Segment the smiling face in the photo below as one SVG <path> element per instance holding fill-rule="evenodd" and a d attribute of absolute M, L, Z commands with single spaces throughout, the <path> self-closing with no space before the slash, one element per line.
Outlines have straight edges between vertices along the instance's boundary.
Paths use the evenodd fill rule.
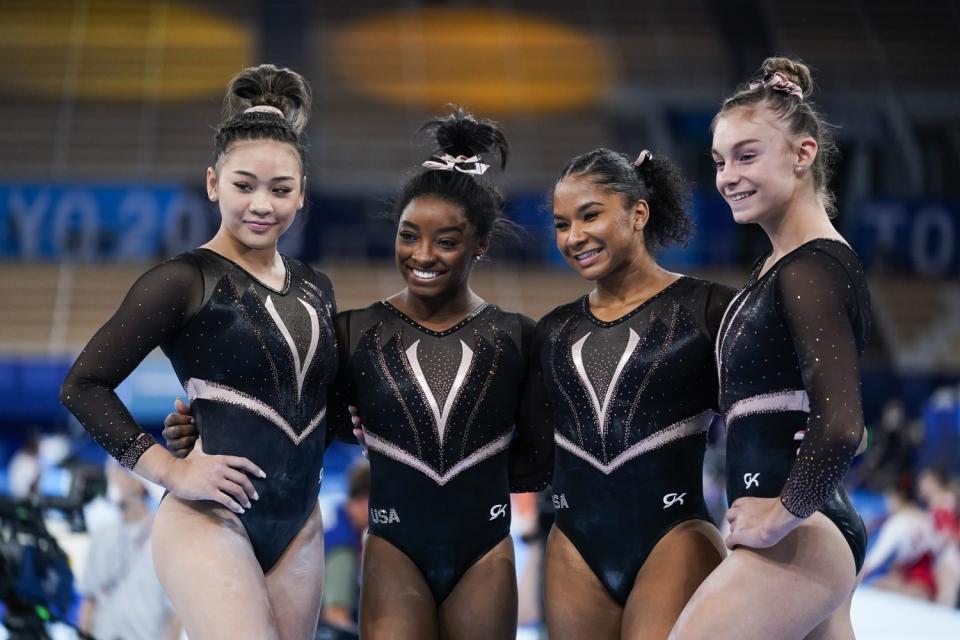
<path fill-rule="evenodd" d="M 555 185 L 553 200 L 553 214 L 557 246 L 567 262 L 587 280 L 600 280 L 615 272 L 634 259 L 638 251 L 645 251 L 643 229 L 649 217 L 647 202 L 640 200 L 632 207 L 627 207 L 622 194 L 610 191 L 595 183 L 590 175 L 570 175 Z"/>
<path fill-rule="evenodd" d="M 714 131 L 712 155 L 716 166 L 716 187 L 731 208 L 735 221 L 739 223 L 761 223 L 773 221 L 783 216 L 802 190 L 812 188 L 809 169 L 816 154 L 816 142 L 808 136 L 798 137 L 790 135 L 786 124 L 769 109 L 761 105 L 735 108 L 718 117 Z"/>
<path fill-rule="evenodd" d="M 241 244 L 251 249 L 267 249 L 275 247 L 279 238 L 291 225 L 295 219 L 297 211 L 303 207 L 305 191 L 305 179 L 297 150 L 289 144 L 267 139 L 239 141 L 231 145 L 220 160 L 218 168 L 207 168 L 207 188 L 210 199 L 218 202 L 221 215 L 221 231 L 225 231 Z"/>
<path fill-rule="evenodd" d="M 461 206 L 436 196 L 424 195 L 411 200 L 402 211 L 398 225 L 395 248 L 397 265 L 412 295 L 427 298 L 450 295 L 467 286 L 474 258 L 486 251 L 488 244 L 486 239 L 476 237 L 473 227 L 467 219 Z"/>

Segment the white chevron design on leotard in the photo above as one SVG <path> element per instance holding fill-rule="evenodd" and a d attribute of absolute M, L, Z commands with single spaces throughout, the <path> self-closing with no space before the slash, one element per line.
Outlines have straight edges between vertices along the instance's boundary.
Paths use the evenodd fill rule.
<path fill-rule="evenodd" d="M 185 388 L 191 402 L 196 399 L 201 399 L 232 404 L 250 411 L 271 422 L 287 435 L 295 445 L 299 445 L 314 431 L 324 419 L 326 408 L 325 406 L 308 424 L 304 430 L 298 435 L 288 422 L 271 406 L 250 395 L 228 386 L 196 378 L 190 378 L 186 383 Z"/>
<path fill-rule="evenodd" d="M 416 340 L 405 352 L 415 378 L 422 391 L 433 414 L 440 441 L 442 443 L 447 422 L 452 408 L 458 394 L 465 381 L 467 373 L 473 358 L 473 351 L 461 340 L 462 351 L 460 363 L 452 385 L 445 400 L 442 410 L 429 386 L 418 359 L 417 350 L 420 340 Z"/>
<path fill-rule="evenodd" d="M 473 453 L 466 457 L 442 474 L 412 454 L 387 440 L 365 431 L 365 441 L 368 448 L 413 468 L 434 480 L 439 485 L 444 485 L 465 470 L 508 448 L 512 438 L 512 433 L 508 433 L 479 448 Z"/>
<path fill-rule="evenodd" d="M 555 434 L 555 441 L 557 445 L 589 463 L 607 476 L 627 462 L 645 453 L 679 439 L 707 431 L 714 414 L 712 411 L 708 410 L 662 429 L 638 442 L 625 450 L 608 463 L 604 463 L 591 454 L 576 445 L 558 433 Z"/>
<path fill-rule="evenodd" d="M 600 401 L 594 387 L 587 376 L 583 360 L 582 351 L 584 344 L 591 333 L 589 332 L 572 345 L 572 357 L 575 369 L 588 392 L 593 404 L 599 427 L 601 436 L 605 435 L 606 417 L 610 402 L 622 372 L 640 340 L 638 334 L 630 327 L 627 345 L 620 359 L 608 386 L 602 404 Z"/>
<path fill-rule="evenodd" d="M 307 311 L 310 319 L 311 337 L 305 360 L 301 363 L 298 350 L 290 332 L 277 311 L 269 294 L 264 305 L 266 309 L 284 338 L 292 357 L 294 364 L 297 388 L 297 400 L 300 400 L 303 386 L 308 370 L 316 352 L 319 341 L 319 320 L 316 310 L 301 298 L 297 298 Z"/>

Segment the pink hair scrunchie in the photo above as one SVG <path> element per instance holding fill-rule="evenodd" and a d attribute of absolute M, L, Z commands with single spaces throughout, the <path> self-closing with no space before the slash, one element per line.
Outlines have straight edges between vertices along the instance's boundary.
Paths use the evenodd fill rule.
<path fill-rule="evenodd" d="M 772 90 L 787 93 L 796 97 L 803 101 L 803 91 L 797 84 L 789 80 L 779 72 L 775 72 L 763 81 L 758 81 L 750 83 L 749 90 L 753 91 L 762 88 L 768 88 Z"/>

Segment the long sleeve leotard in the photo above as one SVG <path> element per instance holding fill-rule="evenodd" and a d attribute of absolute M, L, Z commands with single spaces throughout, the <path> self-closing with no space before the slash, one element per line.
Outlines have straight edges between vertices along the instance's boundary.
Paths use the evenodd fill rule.
<path fill-rule="evenodd" d="M 557 526 L 571 541 L 614 599 L 625 606 L 637 575 L 652 548 L 676 523 L 692 519 L 709 519 L 703 496 L 702 472 L 707 430 L 717 410 L 717 385 L 712 346 L 721 317 L 733 293 L 728 287 L 684 276 L 624 316 L 608 323 L 592 314 L 587 296 L 550 312 L 537 326 L 540 361 L 556 423 L 556 460 L 552 487 Z"/>
<path fill-rule="evenodd" d="M 299 261 L 285 258 L 286 280 L 280 291 L 265 285 L 237 265 L 210 250 L 199 249 L 170 260 L 150 270 L 135 283 L 116 313 L 92 338 L 68 374 L 61 391 L 62 400 L 99 444 L 129 469 L 155 440 L 138 426 L 114 390 L 153 349 L 160 345 L 188 393 L 205 453 L 246 456 L 267 473 L 267 479 L 251 478 L 261 498 L 241 518 L 263 568 L 271 567 L 315 507 L 325 445 L 327 385 L 335 375 L 337 363 L 332 317 L 335 310 L 330 280 Z"/>
<path fill-rule="evenodd" d="M 838 525 L 852 547 L 858 568 L 863 559 L 865 536 L 862 523 L 850 504 L 841 483 L 858 446 L 864 429 L 861 403 L 859 358 L 870 327 L 870 300 L 863 269 L 853 251 L 841 241 L 819 239 L 804 244 L 779 260 L 760 277 L 761 259 L 745 287 L 735 297 L 722 324 L 717 350 L 722 410 L 728 429 L 727 462 L 727 490 L 731 502 L 741 496 L 779 497 L 787 510 L 802 518 L 821 510 Z"/>
<path fill-rule="evenodd" d="M 422 572 L 440 604 L 471 565 L 509 533 L 511 491 L 541 490 L 549 480 L 552 446 L 552 425 L 541 380 L 527 370 L 534 323 L 528 318 L 486 304 L 446 331 L 434 331 L 420 325 L 384 300 L 361 310 L 346 311 L 335 319 L 341 349 L 341 372 L 330 404 L 343 432 L 351 429 L 343 408 L 348 403 L 356 404 L 362 418 L 371 463 L 370 532 L 402 550 Z"/>

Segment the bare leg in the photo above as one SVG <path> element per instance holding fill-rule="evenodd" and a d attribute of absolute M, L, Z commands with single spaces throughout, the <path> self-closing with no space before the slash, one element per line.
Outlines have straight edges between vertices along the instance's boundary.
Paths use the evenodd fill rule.
<path fill-rule="evenodd" d="M 625 639 L 638 639 L 661 640 L 667 638 L 682 610 L 699 586 L 720 563 L 726 554 L 723 541 L 718 531 L 712 524 L 702 520 L 690 520 L 677 525 L 660 539 L 645 561 L 637 576 L 624 610 L 621 637 Z"/>
<path fill-rule="evenodd" d="M 153 527 L 152 542 L 153 557 L 158 577 L 191 640 L 218 640 L 223 638 L 259 640 L 280 640 L 269 598 L 265 579 L 246 533 L 237 516 L 224 507 L 212 502 L 184 501 L 168 494 L 159 507 Z"/>
<path fill-rule="evenodd" d="M 266 576 L 267 591 L 273 609 L 281 640 L 311 640 L 315 638 L 322 601 L 324 556 L 323 549 L 323 529 L 320 510 L 318 505 L 301 529 Z"/>
<path fill-rule="evenodd" d="M 620 636 L 621 621 L 623 610 L 605 589 L 572 543 L 555 525 L 550 531 L 545 552 L 545 608 L 548 637 L 552 640 L 579 640 L 587 637 L 593 640 L 617 640 Z"/>
<path fill-rule="evenodd" d="M 516 638 L 518 593 L 513 544 L 511 538 L 506 537 L 472 566 L 461 578 L 450 594 L 441 604 L 439 614 L 441 637 L 453 640 L 512 640 Z"/>
<path fill-rule="evenodd" d="M 366 640 L 430 640 L 439 638 L 437 615 L 437 607 L 425 578 L 410 558 L 387 541 L 375 535 L 368 535 L 364 546 L 362 572 L 362 584 L 360 602 L 360 636 Z"/>
<path fill-rule="evenodd" d="M 806 640 L 854 640 L 855 636 L 852 625 L 850 612 L 853 594 L 851 593 L 845 602 L 838 608 L 822 623 L 815 628 L 811 633 L 806 636 Z"/>
<path fill-rule="evenodd" d="M 740 640 L 800 639 L 812 632 L 849 598 L 856 582 L 855 567 L 850 549 L 838 528 L 821 513 L 815 513 L 774 547 L 759 550 L 736 548 L 703 583 L 685 608 L 670 636 L 673 640 L 722 639 Z"/>

